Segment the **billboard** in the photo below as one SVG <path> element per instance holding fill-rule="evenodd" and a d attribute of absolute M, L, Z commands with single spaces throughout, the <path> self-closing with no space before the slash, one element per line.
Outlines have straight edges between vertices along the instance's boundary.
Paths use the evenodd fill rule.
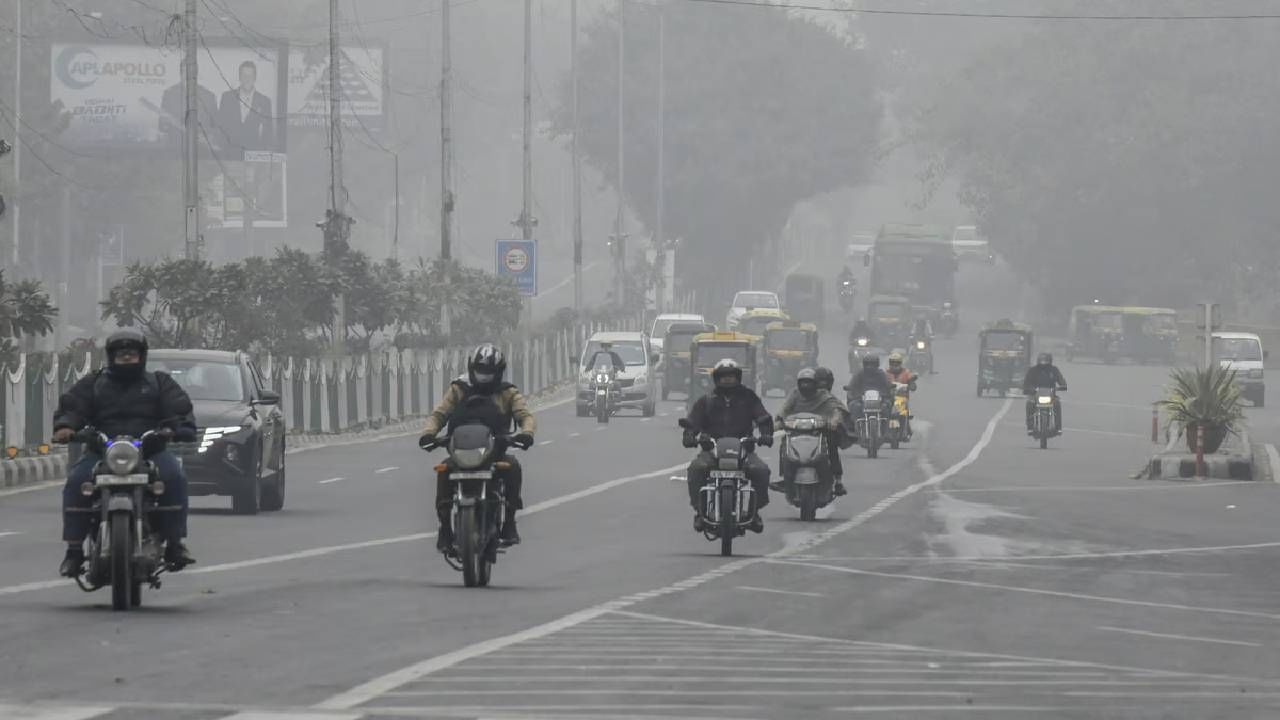
<path fill-rule="evenodd" d="M 496 240 L 496 272 L 497 276 L 511 278 L 516 284 L 521 295 L 529 297 L 537 296 L 537 265 L 536 240 Z"/>
<path fill-rule="evenodd" d="M 213 229 L 243 228 L 246 205 L 251 210 L 252 226 L 260 228 L 287 228 L 287 158 L 285 154 L 266 151 L 248 151 L 243 154 L 243 160 L 226 160 L 217 164 L 218 172 L 201 191 L 207 227 Z"/>
<path fill-rule="evenodd" d="M 54 43 L 51 48 L 50 101 L 59 102 L 70 115 L 70 126 L 59 139 L 64 145 L 84 149 L 111 147 L 181 147 L 185 112 L 182 57 L 179 49 L 120 43 Z M 281 109 L 288 106 L 287 53 L 280 47 L 251 48 L 236 44 L 202 43 L 197 59 L 198 71 L 197 110 L 202 142 L 220 158 L 242 159 L 244 151 L 285 151 L 286 125 Z"/>
<path fill-rule="evenodd" d="M 350 128 L 362 125 L 373 133 L 385 130 L 385 116 L 386 79 L 384 68 L 386 53 L 382 46 L 341 46 L 339 83 L 343 100 L 341 109 L 344 126 Z M 290 127 L 305 128 L 327 128 L 329 120 L 329 74 L 330 60 L 327 47 L 294 48 L 289 52 L 288 89 L 288 122 Z"/>

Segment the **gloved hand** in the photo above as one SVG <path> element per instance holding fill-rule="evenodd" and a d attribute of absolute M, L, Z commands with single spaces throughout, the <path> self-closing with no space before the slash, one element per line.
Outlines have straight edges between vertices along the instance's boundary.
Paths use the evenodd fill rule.
<path fill-rule="evenodd" d="M 522 449 L 526 450 L 534 444 L 534 438 L 531 433 L 521 432 L 511 436 L 511 444 Z"/>
<path fill-rule="evenodd" d="M 757 444 L 764 447 L 772 447 L 774 444 L 774 438 L 772 434 L 762 434 L 757 440 Z"/>
<path fill-rule="evenodd" d="M 156 434 L 164 439 L 164 440 L 169 441 L 175 437 L 176 433 L 174 429 L 170 427 L 162 427 L 156 431 Z"/>
<path fill-rule="evenodd" d="M 62 427 L 55 431 L 52 436 L 52 442 L 58 444 L 65 444 L 71 441 L 74 435 L 74 431 L 68 427 Z"/>
<path fill-rule="evenodd" d="M 709 452 L 715 449 L 715 441 L 708 436 L 704 435 L 698 438 L 698 442 L 702 450 Z"/>
<path fill-rule="evenodd" d="M 425 449 L 434 446 L 436 439 L 436 434 L 432 433 L 423 433 L 420 437 L 418 443 L 420 448 Z"/>
<path fill-rule="evenodd" d="M 698 446 L 698 442 L 697 437 L 694 433 L 686 431 L 683 435 L 682 442 L 683 447 L 688 448 L 693 448 Z"/>

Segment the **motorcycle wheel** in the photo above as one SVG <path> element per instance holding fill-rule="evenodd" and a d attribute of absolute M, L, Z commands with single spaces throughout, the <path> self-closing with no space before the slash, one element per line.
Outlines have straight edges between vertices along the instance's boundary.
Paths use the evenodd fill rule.
<path fill-rule="evenodd" d="M 816 510 L 818 505 L 817 496 L 817 486 L 812 484 L 798 486 L 799 494 L 800 518 L 803 521 L 810 522 L 816 520 Z"/>
<path fill-rule="evenodd" d="M 132 548 L 131 523 L 127 514 L 122 513 L 110 516 L 110 558 L 112 590 L 112 610 L 121 611 L 129 609 L 133 585 L 131 577 L 132 563 Z"/>
<path fill-rule="evenodd" d="M 867 457 L 875 460 L 878 456 L 878 452 L 880 441 L 880 437 L 878 424 L 874 425 L 869 425 L 868 430 L 868 434 Z"/>
<path fill-rule="evenodd" d="M 900 450 L 901 434 L 901 430 L 898 434 L 892 435 L 890 442 L 891 449 L 896 450 Z"/>
<path fill-rule="evenodd" d="M 490 583 L 493 561 L 493 556 L 490 549 L 498 542 L 497 534 L 489 531 L 495 524 L 495 517 L 493 509 L 489 509 L 490 519 L 481 529 L 478 535 L 480 539 L 478 543 L 477 587 L 487 587 Z"/>
<path fill-rule="evenodd" d="M 719 510 L 720 552 L 722 556 L 731 556 L 733 541 L 737 531 L 736 516 L 734 510 L 737 492 L 736 488 L 729 485 L 719 487 Z"/>
<path fill-rule="evenodd" d="M 458 552 L 462 568 L 464 583 L 465 587 L 476 587 L 479 583 L 481 570 L 480 565 L 486 562 L 480 544 L 479 531 L 475 509 L 473 507 L 464 509 L 457 514 L 457 526 L 455 530 Z"/>
<path fill-rule="evenodd" d="M 608 404 L 606 400 L 598 398 L 596 404 L 596 418 L 598 423 L 603 423 L 607 424 L 609 420 Z"/>

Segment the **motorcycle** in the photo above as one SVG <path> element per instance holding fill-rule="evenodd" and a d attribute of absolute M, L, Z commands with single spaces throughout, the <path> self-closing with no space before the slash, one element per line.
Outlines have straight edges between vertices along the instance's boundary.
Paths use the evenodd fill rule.
<path fill-rule="evenodd" d="M 959 328 L 959 323 L 958 314 L 952 302 L 943 302 L 942 309 L 938 319 L 937 327 L 942 334 L 949 339 L 954 337 Z"/>
<path fill-rule="evenodd" d="M 852 312 L 855 303 L 856 293 L 856 283 L 852 279 L 840 280 L 839 291 L 839 304 L 842 310 L 846 313 Z"/>
<path fill-rule="evenodd" d="M 504 552 L 500 538 L 506 515 L 505 489 L 497 471 L 509 469 L 509 464 L 501 460 L 510 446 L 527 450 L 528 446 L 515 443 L 511 436 L 497 436 L 485 425 L 469 424 L 456 427 L 449 436 L 441 437 L 420 446 L 428 452 L 444 446 L 449 455 L 445 462 L 435 465 L 434 470 L 452 484 L 451 523 L 455 539 L 454 546 L 444 553 L 446 561 L 454 570 L 462 571 L 465 587 L 488 586 L 497 555 Z"/>
<path fill-rule="evenodd" d="M 797 413 L 784 418 L 777 418 L 785 433 L 781 457 L 785 459 L 782 466 L 787 499 L 790 504 L 800 509 L 800 520 L 805 521 L 815 521 L 817 509 L 828 506 L 834 499 L 834 477 L 831 471 L 827 442 L 828 425 L 825 419 L 813 413 Z"/>
<path fill-rule="evenodd" d="M 866 449 L 868 458 L 874 459 L 878 457 L 878 451 L 885 434 L 883 411 L 883 402 L 879 391 L 872 389 L 864 392 L 862 399 L 862 413 L 855 421 L 855 426 L 860 445 Z"/>
<path fill-rule="evenodd" d="M 912 436 L 910 421 L 912 417 L 909 408 L 909 385 L 902 383 L 894 383 L 894 399 L 893 410 L 889 418 L 887 436 L 892 449 L 897 450 L 902 442 L 908 442 Z"/>
<path fill-rule="evenodd" d="M 612 366 L 602 365 L 592 369 L 591 394 L 594 400 L 593 409 L 597 422 L 607 424 L 610 418 L 617 410 L 618 384 L 616 378 L 616 371 Z"/>
<path fill-rule="evenodd" d="M 182 512 L 182 506 L 159 506 L 159 497 L 166 491 L 156 466 L 149 460 L 167 447 L 167 437 L 154 431 L 148 431 L 139 438 L 120 436 L 112 439 L 92 428 L 85 428 L 75 437 L 91 452 L 102 458 L 93 468 L 93 481 L 83 483 L 79 490 L 83 495 L 96 497 L 93 507 L 68 509 L 68 512 L 85 512 L 91 516 L 90 530 L 87 537 L 86 571 L 74 579 L 81 589 L 90 592 L 109 585 L 112 592 L 112 608 L 118 612 L 138 607 L 142 604 L 142 588 L 144 583 L 154 589 L 161 588 L 160 576 L 168 569 L 163 561 L 163 541 L 152 529 L 151 516 L 161 512 Z"/>
<path fill-rule="evenodd" d="M 1062 388 L 1037 388 L 1035 398 L 1035 404 L 1032 415 L 1032 436 L 1039 440 L 1040 449 L 1047 449 L 1049 438 L 1059 436 L 1062 432 L 1057 429 L 1056 413 L 1054 408 L 1057 394 Z"/>
<path fill-rule="evenodd" d="M 701 499 L 700 512 L 705 527 L 704 534 L 709 541 L 720 540 L 720 552 L 722 556 L 731 556 L 733 540 L 745 534 L 756 515 L 754 489 L 745 472 L 745 461 L 755 451 L 756 441 L 753 437 L 716 439 L 700 433 L 698 443 L 702 450 L 712 453 L 716 462 L 700 492 Z M 681 418 L 678 424 L 688 431 L 692 427 L 687 419 Z"/>
<path fill-rule="evenodd" d="M 910 345 L 907 356 L 907 367 L 917 374 L 934 374 L 934 360 L 931 342 L 926 338 L 914 338 Z"/>
<path fill-rule="evenodd" d="M 848 352 L 848 360 L 850 372 L 856 374 L 861 368 L 862 364 L 862 360 L 866 355 L 874 354 L 882 356 L 885 354 L 882 348 L 872 344 L 870 338 L 864 337 L 855 337 Z"/>

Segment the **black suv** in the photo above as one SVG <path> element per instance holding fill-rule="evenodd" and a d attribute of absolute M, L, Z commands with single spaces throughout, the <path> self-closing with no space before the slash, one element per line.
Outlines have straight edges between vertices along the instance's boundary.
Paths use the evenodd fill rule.
<path fill-rule="evenodd" d="M 148 369 L 166 372 L 190 395 L 200 436 L 195 444 L 174 444 L 172 448 L 181 458 L 187 473 L 191 496 L 231 496 L 233 511 L 239 514 L 255 514 L 259 511 L 277 511 L 283 509 L 285 490 L 285 424 L 278 394 L 269 389 L 258 367 L 245 353 L 203 350 L 158 349 L 150 351 L 147 358 Z"/>

